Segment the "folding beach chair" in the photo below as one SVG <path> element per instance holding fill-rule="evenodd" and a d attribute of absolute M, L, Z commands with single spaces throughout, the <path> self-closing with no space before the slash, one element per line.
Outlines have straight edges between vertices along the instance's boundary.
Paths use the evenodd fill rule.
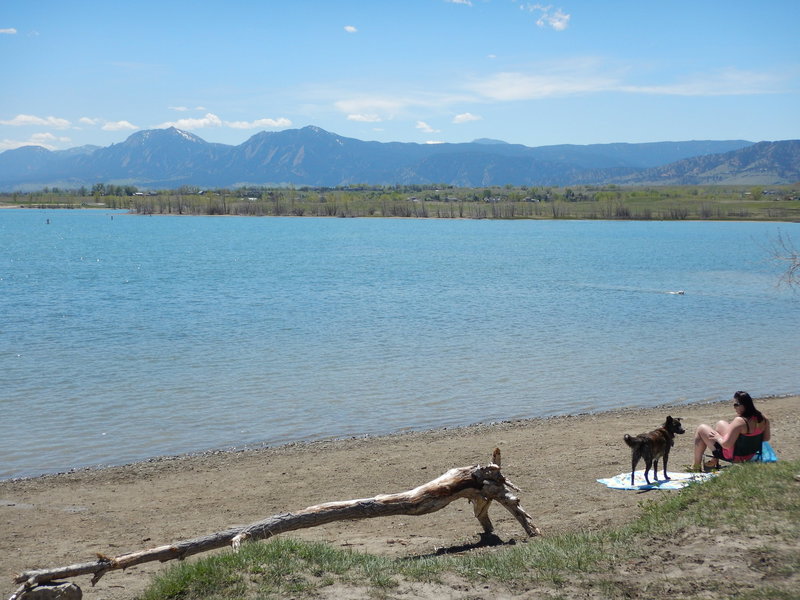
<path fill-rule="evenodd" d="M 768 443 L 763 441 L 763 434 L 749 436 L 739 435 L 734 445 L 732 458 L 724 458 L 721 447 L 714 448 L 709 458 L 713 458 L 730 463 L 751 462 L 775 462 L 777 458 Z"/>

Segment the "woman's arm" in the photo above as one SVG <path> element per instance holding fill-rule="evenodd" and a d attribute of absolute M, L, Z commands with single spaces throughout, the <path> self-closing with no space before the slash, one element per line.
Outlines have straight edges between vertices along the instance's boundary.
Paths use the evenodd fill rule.
<path fill-rule="evenodd" d="M 770 429 L 770 421 L 765 416 L 765 424 L 763 434 L 763 441 L 769 441 L 771 436 Z"/>
<path fill-rule="evenodd" d="M 741 417 L 737 416 L 731 422 L 731 426 L 727 432 L 718 434 L 715 441 L 716 441 L 724 448 L 733 448 L 737 439 L 741 433 L 746 427 L 746 421 Z"/>

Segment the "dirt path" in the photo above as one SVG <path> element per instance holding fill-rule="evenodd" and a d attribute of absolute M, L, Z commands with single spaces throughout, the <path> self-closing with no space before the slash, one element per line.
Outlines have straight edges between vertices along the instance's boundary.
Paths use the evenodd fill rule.
<path fill-rule="evenodd" d="M 546 536 L 565 531 L 586 530 L 627 522 L 637 514 L 639 501 L 674 492 L 658 491 L 643 493 L 609 490 L 594 480 L 629 470 L 630 453 L 621 435 L 654 429 L 669 414 L 682 417 L 688 434 L 678 437 L 670 464 L 674 471 L 691 461 L 692 433 L 698 423 L 733 417 L 730 402 L 668 407 L 524 421 L 384 437 L 296 445 L 243 452 L 223 452 L 164 459 L 103 470 L 89 470 L 25 480 L 0 482 L 0 595 L 6 599 L 15 588 L 10 578 L 21 570 L 93 560 L 95 551 L 113 555 L 204 534 L 326 501 L 350 499 L 407 490 L 434 478 L 453 467 L 489 462 L 494 446 L 502 449 L 504 474 L 522 488 L 522 504 Z M 296 537 L 387 555 L 423 555 L 444 547 L 476 542 L 480 528 L 467 503 L 459 501 L 432 515 L 345 522 L 292 533 Z M 800 459 L 800 396 L 757 400 L 756 405 L 772 419 L 773 447 L 783 459 Z M 148 574 L 164 567 L 156 563 L 108 574 L 92 589 L 87 577 L 76 579 L 88 600 L 131 598 L 148 584 Z M 505 540 L 525 537 L 517 522 L 499 506 L 489 511 L 499 536 Z"/>

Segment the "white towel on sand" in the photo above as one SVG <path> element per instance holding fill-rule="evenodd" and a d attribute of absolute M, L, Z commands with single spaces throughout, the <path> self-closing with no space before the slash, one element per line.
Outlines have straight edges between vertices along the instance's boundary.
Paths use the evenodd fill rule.
<path fill-rule="evenodd" d="M 717 473 L 700 473 L 674 472 L 668 471 L 669 480 L 663 479 L 663 471 L 660 471 L 659 476 L 655 478 L 650 474 L 651 483 L 647 484 L 644 477 L 644 470 L 635 471 L 633 486 L 631 483 L 631 472 L 622 473 L 614 477 L 598 479 L 597 481 L 613 489 L 636 490 L 647 490 L 651 489 L 674 490 L 683 488 L 693 482 L 702 482 L 712 477 Z"/>

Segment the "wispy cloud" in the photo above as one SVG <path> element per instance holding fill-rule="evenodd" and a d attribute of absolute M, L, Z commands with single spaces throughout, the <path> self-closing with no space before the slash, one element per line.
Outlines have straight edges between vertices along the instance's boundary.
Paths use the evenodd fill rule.
<path fill-rule="evenodd" d="M 16 140 L 6 139 L 8 138 L 0 140 L 0 151 L 10 150 L 22 147 L 28 145 L 32 144 L 29 142 L 25 142 Z"/>
<path fill-rule="evenodd" d="M 625 69 L 604 65 L 601 61 L 586 59 L 563 64 L 537 68 L 531 72 L 501 72 L 467 83 L 466 88 L 479 96 L 482 101 L 520 101 L 611 92 L 617 93 L 674 96 L 725 96 L 779 93 L 786 90 L 786 84 L 792 77 L 778 73 L 758 72 L 729 69 L 713 72 L 692 74 L 681 80 L 656 83 L 636 83 L 637 74 Z"/>
<path fill-rule="evenodd" d="M 532 4 L 523 2 L 520 6 L 521 10 L 531 13 L 538 16 L 536 23 L 539 27 L 549 27 L 557 31 L 564 31 L 569 25 L 571 15 L 565 13 L 559 8 L 554 9 L 552 5 Z"/>
<path fill-rule="evenodd" d="M 228 127 L 236 129 L 252 129 L 266 127 L 271 128 L 288 127 L 292 125 L 291 119 L 283 118 L 274 119 L 270 118 L 264 118 L 251 121 L 223 121 L 223 124 Z"/>
<path fill-rule="evenodd" d="M 423 121 L 417 121 L 415 127 L 415 128 L 420 130 L 426 133 L 437 133 L 441 131 L 433 128 L 427 123 Z"/>
<path fill-rule="evenodd" d="M 344 30 L 348 33 L 355 33 L 359 30 L 354 26 L 350 25 L 346 25 L 345 27 L 344 25 Z"/>
<path fill-rule="evenodd" d="M 472 6 L 472 4 L 471 0 L 445 0 L 446 3 L 461 4 L 461 5 Z"/>
<path fill-rule="evenodd" d="M 652 85 L 620 85 L 619 91 L 638 94 L 689 96 L 726 96 L 779 93 L 783 90 L 786 79 L 778 74 L 746 71 L 734 69 L 726 69 L 715 73 L 697 74 L 678 82 Z"/>
<path fill-rule="evenodd" d="M 468 112 L 459 114 L 454 117 L 452 122 L 455 124 L 459 124 L 468 122 L 473 121 L 477 121 L 482 119 L 482 117 Z"/>
<path fill-rule="evenodd" d="M 529 74 L 517 72 L 501 72 L 482 80 L 471 83 L 468 87 L 486 99 L 501 101 L 529 100 L 596 92 L 607 91 L 617 88 L 619 84 L 617 79 L 606 76 L 580 73 L 546 74 Z"/>
<path fill-rule="evenodd" d="M 474 94 L 437 92 L 426 90 L 406 93 L 393 93 L 387 90 L 386 95 L 375 95 L 368 93 L 359 96 L 357 92 L 351 97 L 334 101 L 334 107 L 340 112 L 347 115 L 347 119 L 352 121 L 373 122 L 393 120 L 399 118 L 414 118 L 412 114 L 421 109 L 428 111 L 433 110 L 437 111 L 448 110 L 451 105 L 475 100 Z M 333 94 L 340 93 L 334 91 L 325 94 Z"/>
<path fill-rule="evenodd" d="M 12 35 L 17 34 L 17 30 L 14 28 L 3 28 L 1 29 L 0 30 L 0 34 Z"/>
<path fill-rule="evenodd" d="M 197 106 L 193 109 L 189 107 L 185 106 L 168 106 L 167 108 L 174 111 L 179 112 L 186 112 L 192 110 L 203 111 L 207 109 L 202 106 Z"/>
<path fill-rule="evenodd" d="M 403 110 L 414 102 L 409 99 L 397 96 L 382 97 L 378 96 L 365 95 L 343 100 L 336 101 L 334 105 L 339 111 L 349 115 L 362 115 L 382 119 L 391 118 Z"/>
<path fill-rule="evenodd" d="M 38 133 L 33 135 L 32 135 L 30 139 L 32 143 L 53 149 L 55 147 L 49 144 L 52 142 L 68 143 L 72 140 L 68 137 L 60 136 L 56 136 L 50 133 Z"/>
<path fill-rule="evenodd" d="M 378 115 L 374 114 L 347 114 L 347 120 L 358 122 L 364 122 L 369 123 L 380 122 L 383 120 Z"/>
<path fill-rule="evenodd" d="M 72 141 L 69 137 L 56 136 L 51 133 L 38 133 L 33 135 L 26 141 L 18 140 L 4 139 L 0 140 L 0 151 L 10 150 L 26 146 L 40 146 L 50 150 L 57 150 L 56 143 L 65 144 Z"/>
<path fill-rule="evenodd" d="M 45 117 L 40 117 L 32 115 L 20 114 L 10 120 L 0 120 L 0 125 L 17 126 L 42 126 L 53 127 L 57 129 L 65 129 L 71 126 L 71 122 L 66 119 L 51 116 Z"/>
<path fill-rule="evenodd" d="M 115 131 L 134 130 L 139 129 L 139 127 L 130 123 L 129 121 L 125 120 L 121 120 L 119 121 L 111 122 L 107 122 L 102 126 L 102 130 L 107 131 Z"/>
<path fill-rule="evenodd" d="M 90 126 L 101 126 L 101 129 L 105 131 L 113 131 L 136 130 L 141 128 L 133 124 L 126 120 L 112 121 L 108 121 L 101 118 L 81 117 L 78 121 L 81 125 Z"/>

